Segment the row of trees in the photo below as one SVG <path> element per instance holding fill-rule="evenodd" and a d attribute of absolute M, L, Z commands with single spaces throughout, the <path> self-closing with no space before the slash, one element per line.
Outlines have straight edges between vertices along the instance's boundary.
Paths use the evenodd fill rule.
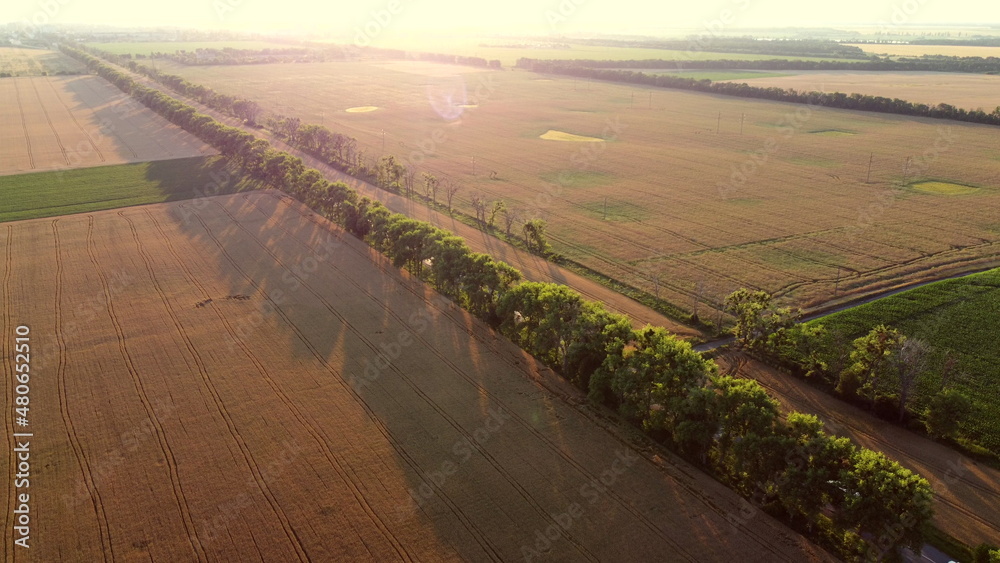
<path fill-rule="evenodd" d="M 78 50 L 64 46 L 64 52 L 85 62 L 89 67 L 158 113 L 208 142 L 245 169 L 247 173 L 291 195 L 336 222 L 436 288 L 584 390 L 596 401 L 610 406 L 660 440 L 721 476 L 740 492 L 804 525 L 835 526 L 855 542 L 865 538 L 876 556 L 903 545 L 918 546 L 931 515 L 929 483 L 883 456 L 826 434 L 816 417 L 793 413 L 783 420 L 776 401 L 756 382 L 718 375 L 717 366 L 661 327 L 633 328 L 627 317 L 607 311 L 602 304 L 585 300 L 579 293 L 559 284 L 525 282 L 515 268 L 469 249 L 462 239 L 431 225 L 391 212 L 379 203 L 362 197 L 345 184 L 326 181 L 320 172 L 305 167 L 300 159 L 270 147 L 268 143 L 242 130 L 226 126 L 180 102 L 135 82 L 127 75 Z"/>
<path fill-rule="evenodd" d="M 148 77 L 183 95 L 193 98 L 210 107 L 238 118 L 250 125 L 256 126 L 260 122 L 291 145 L 352 176 L 380 187 L 412 198 L 421 194 L 428 202 L 437 205 L 439 192 L 443 195 L 449 214 L 454 211 L 454 198 L 462 186 L 448 178 L 439 179 L 427 172 L 419 179 L 413 165 L 405 165 L 393 155 L 384 156 L 376 160 L 359 149 L 357 139 L 333 131 L 321 125 L 303 123 L 299 118 L 280 115 L 269 115 L 261 120 L 262 108 L 252 100 L 221 94 L 211 88 L 190 82 L 177 75 L 168 74 L 138 63 L 128 57 L 113 54 L 91 48 L 81 47 L 85 51 L 121 65 L 132 71 Z M 493 230 L 498 217 L 502 218 L 505 226 L 504 233 L 509 238 L 514 238 L 512 230 L 517 225 L 527 250 L 546 256 L 550 250 L 545 231 L 546 223 L 543 219 L 525 217 L 521 209 L 507 207 L 503 201 L 487 202 L 484 195 L 477 193 L 471 194 L 471 204 L 481 227 Z"/>
<path fill-rule="evenodd" d="M 972 410 L 972 402 L 954 387 L 958 379 L 957 359 L 953 354 L 945 353 L 936 378 L 931 380 L 931 361 L 934 349 L 923 339 L 908 337 L 895 328 L 884 325 L 875 326 L 868 333 L 848 342 L 835 341 L 821 324 L 799 324 L 801 310 L 774 307 L 771 296 L 765 292 L 740 289 L 726 299 L 726 309 L 736 317 L 734 333 L 739 345 L 749 352 L 772 363 L 824 382 L 847 400 L 866 403 L 871 411 L 887 416 L 891 409 L 900 423 L 908 414 L 919 415 L 931 435 L 943 438 L 955 438 L 963 420 Z M 915 414 L 911 407 L 919 392 L 925 406 Z"/>
<path fill-rule="evenodd" d="M 750 36 L 740 37 L 725 37 L 712 34 L 703 36 L 694 35 L 686 39 L 619 39 L 593 38 L 578 40 L 579 44 L 631 48 L 658 49 L 684 51 L 704 51 L 789 56 L 802 56 L 864 59 L 870 56 L 859 47 L 821 39 L 784 39 L 763 41 Z"/>
<path fill-rule="evenodd" d="M 839 70 L 866 71 L 913 71 L 936 72 L 985 73 L 1000 73 L 1000 57 L 959 57 L 925 56 L 918 58 L 883 58 L 873 56 L 865 60 L 853 61 L 779 59 L 755 60 L 725 59 L 693 60 L 673 60 L 651 59 L 629 60 L 601 60 L 583 59 L 561 60 L 541 60 L 521 57 L 515 66 L 541 72 L 549 72 L 549 68 L 563 68 L 569 66 L 599 69 L 643 69 L 666 70 L 676 69 L 745 70 L 767 70 L 772 71 L 795 70 L 830 71 Z"/>
<path fill-rule="evenodd" d="M 996 125 L 1000 125 L 1000 105 L 989 114 L 980 109 L 968 110 L 943 103 L 932 105 L 911 102 L 897 98 L 889 98 L 856 93 L 848 94 L 837 92 L 829 93 L 812 91 L 806 92 L 775 87 L 755 87 L 745 83 L 723 82 L 713 82 L 707 79 L 700 80 L 667 74 L 648 74 L 626 70 L 602 69 L 580 66 L 571 61 L 535 61 L 525 66 L 535 71 L 658 87 L 689 90 L 747 98 L 756 98 L 844 109 L 898 114 Z"/>

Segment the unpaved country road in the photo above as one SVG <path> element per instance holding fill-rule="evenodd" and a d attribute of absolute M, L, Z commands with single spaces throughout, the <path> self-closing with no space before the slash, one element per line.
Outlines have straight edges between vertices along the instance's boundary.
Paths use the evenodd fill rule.
<path fill-rule="evenodd" d="M 462 237 L 474 251 L 488 254 L 517 268 L 531 281 L 559 283 L 570 287 L 589 299 L 603 303 L 610 310 L 628 315 L 636 326 L 648 324 L 664 327 L 685 339 L 705 337 L 701 332 L 667 317 L 615 291 L 530 253 L 517 248 L 482 231 L 464 224 L 445 214 L 433 210 L 408 198 L 391 193 L 350 176 L 289 145 L 270 131 L 247 126 L 237 119 L 221 113 L 193 99 L 166 88 L 143 76 L 134 73 L 130 76 L 149 87 L 158 89 L 197 108 L 199 112 L 209 115 L 230 126 L 240 128 L 268 141 L 273 147 L 298 157 L 307 165 L 320 171 L 331 181 L 341 181 L 355 189 L 362 195 L 380 201 L 390 210 L 434 225 Z M 127 73 L 127 69 L 119 68 Z"/>
<path fill-rule="evenodd" d="M 717 358 L 721 371 L 757 380 L 786 408 L 817 415 L 825 424 L 829 432 L 850 438 L 860 445 L 883 453 L 926 478 L 932 486 L 935 497 L 935 525 L 947 533 L 973 547 L 983 542 L 997 543 L 1000 538 L 1000 472 L 970 459 L 944 446 L 905 429 L 886 422 L 796 379 L 737 352 L 730 352 Z"/>

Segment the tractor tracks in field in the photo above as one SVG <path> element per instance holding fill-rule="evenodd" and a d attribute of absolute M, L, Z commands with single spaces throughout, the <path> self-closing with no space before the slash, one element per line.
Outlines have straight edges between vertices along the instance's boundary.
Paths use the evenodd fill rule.
<path fill-rule="evenodd" d="M 62 303 L 64 269 L 61 254 L 58 224 L 59 218 L 50 222 L 54 241 L 54 251 L 56 266 L 55 277 L 54 330 L 59 353 L 56 374 L 56 382 L 60 412 L 74 456 L 80 469 L 97 521 L 104 560 L 115 560 L 114 547 L 104 502 L 94 476 L 93 470 L 69 411 L 69 398 L 66 390 L 67 380 L 67 346 L 63 332 Z M 67 497 L 72 501 L 75 497 Z"/>
<path fill-rule="evenodd" d="M 72 111 L 60 95 L 58 91 L 50 80 L 46 81 L 52 91 L 54 96 L 61 104 L 73 121 L 76 126 L 86 137 L 88 142 L 99 157 L 101 162 L 107 162 L 102 152 L 94 142 L 93 138 L 90 135 L 80 124 L 76 117 L 75 112 Z"/>
<path fill-rule="evenodd" d="M 219 249 L 233 268 L 270 303 L 274 310 L 296 335 L 301 344 L 308 349 L 314 358 L 362 407 L 376 428 L 401 458 L 405 460 L 414 473 L 420 474 L 420 467 L 395 439 L 381 421 L 351 386 L 344 381 L 342 376 L 315 347 L 301 330 L 273 300 L 267 296 L 256 280 L 243 269 L 197 212 L 192 209 L 191 213 L 199 222 L 207 235 Z M 365 498 L 358 483 L 356 471 L 345 464 L 335 464 L 334 469 L 345 468 L 341 475 L 348 484 L 359 505 L 375 526 L 402 559 L 414 560 L 392 533 L 390 528 Z M 477 540 L 485 553 L 494 561 L 501 561 L 500 553 L 496 546 L 491 543 L 485 535 L 457 506 L 451 499 L 446 497 L 446 502 Z M 182 208 L 190 207 L 189 204 L 181 204 Z"/>
<path fill-rule="evenodd" d="M 118 211 L 117 215 L 126 221 L 131 232 L 133 240 L 154 288 L 175 330 L 182 340 L 204 386 L 209 392 L 217 410 L 224 420 L 232 438 L 236 442 L 258 488 L 270 505 L 279 523 L 294 549 L 300 561 L 308 561 L 309 558 L 297 534 L 261 471 L 260 466 L 227 409 L 221 395 L 212 380 L 205 362 L 185 330 L 183 325 L 166 296 L 153 268 L 151 262 L 132 220 L 126 216 L 124 211 Z"/>
<path fill-rule="evenodd" d="M 298 423 L 306 430 L 332 467 L 336 469 L 343 480 L 347 483 L 359 504 L 363 504 L 369 517 L 378 528 L 374 520 L 374 512 L 361 493 L 356 483 L 346 477 L 347 471 L 342 460 L 334 453 L 334 449 L 320 429 L 316 421 L 301 411 L 298 406 L 284 391 L 273 378 L 270 372 L 261 360 L 238 334 L 227 318 L 214 303 L 211 309 L 225 328 L 230 337 L 240 348 L 253 365 L 261 377 L 289 410 Z M 211 294 L 192 272 L 178 253 L 175 247 L 158 222 L 147 208 L 145 213 L 156 229 L 174 261 L 184 273 L 191 284 L 195 286 L 202 295 L 209 299 Z M 397 551 L 401 559 L 410 559 L 405 553 Z M 377 557 L 369 551 L 369 556 Z"/>
<path fill-rule="evenodd" d="M 13 225 L 7 224 L 6 229 L 4 260 L 4 272 L 2 280 L 3 301 L 3 311 L 2 326 L 4 330 L 3 343 L 0 347 L 2 351 L 5 377 L 4 392 L 5 404 L 13 408 L 15 395 L 13 374 L 9 362 L 5 360 L 12 357 L 8 337 L 9 331 L 13 331 L 15 327 L 11 321 L 11 302 L 10 283 L 12 271 Z M 4 544 L 5 561 L 12 561 L 13 539 L 13 511 L 16 500 L 16 490 L 12 487 L 8 487 L 7 500 L 7 505 L 5 513 Z M 14 451 L 13 435 L 15 432 L 13 419 L 9 416 L 4 416 L 5 440 L 8 445 L 7 449 L 8 467 L 12 468 L 16 467 L 16 455 Z"/>
<path fill-rule="evenodd" d="M 308 283 L 286 266 L 282 260 L 255 235 L 251 232 L 224 206 L 215 201 L 215 204 L 230 218 L 232 222 L 252 240 L 284 270 L 292 273 L 293 277 L 299 281 L 304 288 L 323 304 L 324 308 L 335 317 L 358 339 L 370 350 L 373 356 L 380 353 L 378 346 L 359 330 Z M 404 381 L 414 394 L 418 396 L 459 434 L 471 442 L 476 444 L 474 435 L 465 429 L 449 412 L 444 409 L 429 396 L 408 376 L 393 363 L 387 368 Z M 558 527 L 558 522 L 547 512 L 506 468 L 488 452 L 481 448 L 478 450 L 504 479 L 542 519 Z M 572 537 L 567 537 L 582 555 L 593 561 L 598 561 L 589 550 Z M 369 295 L 378 303 L 377 299 Z"/>
<path fill-rule="evenodd" d="M 38 104 L 53 135 L 60 150 L 66 165 L 70 166 L 71 164 L 68 153 L 51 119 L 51 117 L 41 97 L 36 84 L 33 79 L 29 77 L 28 80 L 33 90 L 38 101 Z"/>
<path fill-rule="evenodd" d="M 478 330 L 466 330 L 467 334 L 489 349 L 515 372 L 520 372 L 530 381 L 559 398 L 583 417 L 593 422 L 614 438 L 642 454 L 644 451 L 629 444 L 622 436 L 611 429 L 617 422 L 608 423 L 600 414 L 581 407 L 580 403 L 564 393 L 548 387 L 525 370 L 524 366 L 500 350 L 496 343 L 497 335 L 487 327 L 488 334 L 481 334 L 482 328 L 477 326 Z M 424 295 L 418 292 L 399 269 L 391 265 L 387 266 L 388 260 L 376 260 L 372 261 L 383 274 L 393 279 L 408 292 L 457 324 L 451 312 L 428 301 Z M 699 488 L 685 482 L 659 464 L 655 465 L 673 481 L 710 510 L 728 520 L 730 513 L 719 506 L 711 495 L 707 495 Z M 413 335 L 458 375 L 475 388 L 480 395 L 489 397 L 499 404 L 504 403 L 435 348 L 420 335 Z M 597 478 L 538 431 L 526 420 L 508 409 L 514 419 L 519 421 L 528 431 L 581 473 L 592 479 Z M 741 530 L 745 535 L 776 555 L 785 558 L 773 548 L 773 543 L 742 521 L 730 522 L 732 526 Z M 622 507 L 668 543 L 674 544 L 673 540 L 663 535 L 654 524 L 634 509 L 623 499 L 611 491 L 610 496 Z M 384 311 L 405 327 L 404 321 L 390 308 L 344 273 L 343 269 L 331 263 L 353 286 L 380 304 Z M 331 229 L 329 222 L 319 221 L 311 211 L 303 213 L 294 209 L 306 219 L 324 229 Z M 255 202 L 250 201 L 250 195 L 243 194 L 243 198 L 266 217 L 267 213 Z M 296 203 L 291 197 L 283 195 L 275 198 L 293 207 Z M 311 246 L 288 231 L 280 224 L 276 225 L 312 251 Z M 689 473 L 675 463 L 665 461 L 676 471 L 689 477 Z M 370 255 L 349 244 L 353 252 L 370 260 Z M 418 280 L 417 287 L 424 287 L 423 282 Z"/>
<path fill-rule="evenodd" d="M 413 333 L 414 339 L 423 344 L 423 348 L 434 354 L 440 362 L 446 365 L 460 378 L 466 381 L 481 396 L 487 397 L 497 404 L 503 406 L 513 419 L 519 422 L 524 429 L 582 475 L 592 480 L 598 477 L 540 432 L 528 421 L 506 406 L 503 401 L 436 348 L 420 334 Z M 687 552 L 656 525 L 637 510 L 627 501 L 612 490 L 608 490 L 608 495 L 621 508 L 630 514 L 654 534 L 672 546 L 676 553 L 683 555 L 693 562 L 698 559 Z M 449 312 L 427 301 L 426 297 L 412 286 L 398 269 L 385 266 L 385 261 L 376 259 L 374 263 L 384 274 L 417 299 L 454 321 Z M 459 326 L 463 330 L 493 352 L 497 358 L 502 359 L 514 371 L 524 373 L 529 380 L 543 387 L 520 365 L 500 350 L 493 341 L 497 338 L 493 334 L 487 335 L 477 334 L 475 330 L 469 331 Z M 358 291 L 364 294 L 381 307 L 386 314 L 403 326 L 408 325 L 393 309 L 352 278 L 347 270 L 338 266 L 335 261 L 326 261 L 334 269 Z M 674 477 L 674 481 L 715 512 L 724 517 L 726 513 L 708 496 L 698 492 L 694 488 L 681 483 Z M 765 548 L 780 556 L 768 541 L 747 526 L 738 525 L 748 538 L 752 538 Z M 296 240 L 303 246 L 315 253 L 315 249 L 279 223 L 274 224 L 288 236 Z M 242 195 L 244 199 L 266 218 L 268 214 L 248 195 Z M 349 249 L 367 261 L 373 259 L 368 253 L 348 244 Z M 303 216 L 323 229 L 330 230 L 329 225 L 325 225 L 309 216 Z M 574 404 L 566 397 L 562 397 L 567 404 L 579 412 L 579 406 Z M 280 204 L 287 204 L 285 197 L 276 197 Z M 420 393 L 427 403 L 433 403 L 430 398 Z M 581 413 L 585 418 L 592 418 L 585 414 Z M 300 213 L 293 207 L 292 212 Z M 239 225 L 238 219 L 232 218 Z"/>
<path fill-rule="evenodd" d="M 27 155 L 31 169 L 35 169 L 36 165 L 34 161 L 29 133 L 26 123 L 26 118 L 17 79 L 15 78 L 13 82 L 15 90 L 15 94 L 20 116 L 24 139 L 27 150 Z"/>
<path fill-rule="evenodd" d="M 121 358 L 124 362 L 139 399 L 152 426 L 168 469 L 168 475 L 176 506 L 180 512 L 190 546 L 198 560 L 203 561 L 208 559 L 207 553 L 196 529 L 189 504 L 181 483 L 176 457 L 168 441 L 162 424 L 156 414 L 142 381 L 142 377 L 135 365 L 128 347 L 126 336 L 116 313 L 109 282 L 97 257 L 97 250 L 93 235 L 94 225 L 94 215 L 88 215 L 88 226 L 86 240 L 87 251 L 101 284 L 105 300 L 105 309 L 113 325 Z"/>

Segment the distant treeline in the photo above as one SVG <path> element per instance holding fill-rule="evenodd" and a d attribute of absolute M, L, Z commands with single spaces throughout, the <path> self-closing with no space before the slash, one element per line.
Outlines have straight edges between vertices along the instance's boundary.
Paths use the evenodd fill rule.
<path fill-rule="evenodd" d="M 724 52 L 731 53 L 839 58 L 865 59 L 870 56 L 858 47 L 839 43 L 831 40 L 793 39 L 762 40 L 751 37 L 722 37 L 705 35 L 679 40 L 645 39 L 631 40 L 601 39 L 589 39 L 577 41 L 577 43 L 587 45 L 668 50 Z"/>
<path fill-rule="evenodd" d="M 748 98 L 764 99 L 843 109 L 889 113 L 996 125 L 1000 125 L 1000 105 L 989 114 L 980 109 L 967 110 L 944 103 L 933 105 L 911 102 L 897 98 L 889 98 L 855 93 L 849 94 L 838 92 L 831 93 L 812 91 L 801 92 L 794 89 L 784 89 L 776 87 L 755 87 L 744 83 L 716 82 L 706 79 L 695 79 L 667 74 L 648 74 L 626 70 L 592 68 L 576 64 L 578 61 L 544 61 L 529 59 L 520 59 L 517 66 L 538 72 L 666 88 L 679 89 Z"/>
<path fill-rule="evenodd" d="M 956 39 L 919 39 L 910 41 L 909 44 L 916 45 L 960 46 L 1000 46 L 1000 37 L 991 37 L 987 38 Z"/>
<path fill-rule="evenodd" d="M 686 70 L 711 69 L 766 70 L 771 71 L 794 70 L 811 70 L 828 71 L 841 70 L 864 71 L 910 71 L 976 73 L 1000 73 L 1000 57 L 959 57 L 931 56 L 891 59 L 874 56 L 864 61 L 820 61 L 777 59 L 751 61 L 730 59 L 706 60 L 649 59 L 639 60 L 593 60 L 579 59 L 559 60 L 519 59 L 516 67 L 543 72 L 546 65 L 556 65 L 560 67 L 575 66 L 584 68 L 625 69 Z"/>
<path fill-rule="evenodd" d="M 810 529 L 844 557 L 879 559 L 905 545 L 919 549 L 933 513 L 930 483 L 883 455 L 826 433 L 817 417 L 793 412 L 783 417 L 778 403 L 756 381 L 720 375 L 715 363 L 702 357 L 687 344 L 658 326 L 634 329 L 627 317 L 607 311 L 601 303 L 585 300 L 580 294 L 560 284 L 523 282 L 521 272 L 485 254 L 472 252 L 462 239 L 432 225 L 391 211 L 340 182 L 331 183 L 297 157 L 272 147 L 267 141 L 239 128 L 228 126 L 186 104 L 133 80 L 129 75 L 80 50 L 64 45 L 62 50 L 163 117 L 204 140 L 256 178 L 302 202 L 378 250 L 514 342 L 585 391 L 596 402 L 608 405 L 656 439 L 712 472 L 768 513 L 785 518 L 801 530 Z M 376 384 L 367 374 L 348 382 L 357 388 Z M 227 114 L 246 116 L 245 100 L 238 100 Z M 757 512 L 755 508 L 747 514 L 731 514 L 734 527 Z M 132 62 L 135 72 L 152 74 L 152 70 Z M 189 83 L 182 88 L 203 88 Z"/>
<path fill-rule="evenodd" d="M 236 65 L 290 63 L 308 63 L 364 59 L 407 60 L 418 60 L 472 66 L 484 68 L 501 68 L 500 60 L 489 61 L 483 58 L 424 52 L 411 52 L 402 50 L 342 45 L 324 46 L 252 49 L 217 48 L 199 48 L 193 51 L 180 50 L 172 53 L 156 52 L 150 54 L 151 57 L 170 60 L 185 65 Z M 135 54 L 134 59 L 144 59 L 146 55 Z M 132 55 L 123 55 L 127 59 L 131 59 Z"/>

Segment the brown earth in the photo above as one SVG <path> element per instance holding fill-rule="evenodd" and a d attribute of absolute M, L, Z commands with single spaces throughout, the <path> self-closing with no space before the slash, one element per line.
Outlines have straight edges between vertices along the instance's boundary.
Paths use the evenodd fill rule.
<path fill-rule="evenodd" d="M 1000 535 L 1000 472 L 970 459 L 947 447 L 880 419 L 823 392 L 803 382 L 738 353 L 732 353 L 718 359 L 722 371 L 757 380 L 787 409 L 817 415 L 825 424 L 827 431 L 837 435 L 849 437 L 857 444 L 883 453 L 926 478 L 934 489 L 935 526 L 972 547 L 984 542 L 996 543 Z"/>
<path fill-rule="evenodd" d="M 749 510 L 732 491 L 591 410 L 580 395 L 521 350 L 301 205 L 272 193 L 257 192 L 2 225 L 3 358 L 11 358 L 14 328 L 23 324 L 31 327 L 32 365 L 30 425 L 31 441 L 31 550 L 13 548 L 11 495 L 4 495 L 6 561 L 107 560 L 516 560 L 548 529 L 553 533 L 548 555 L 552 560 L 829 561 L 831 557 L 767 516 Z M 12 409 L 12 364 L 3 361 L 5 409 Z M 5 416 L 8 463 L 13 463 L 12 419 Z"/>
<path fill-rule="evenodd" d="M 68 77 L 25 77 L 0 79 L 0 166 L 0 175 L 47 170 L 77 168 L 215 154 L 213 149 L 132 99 L 101 78 L 90 76 Z"/>

